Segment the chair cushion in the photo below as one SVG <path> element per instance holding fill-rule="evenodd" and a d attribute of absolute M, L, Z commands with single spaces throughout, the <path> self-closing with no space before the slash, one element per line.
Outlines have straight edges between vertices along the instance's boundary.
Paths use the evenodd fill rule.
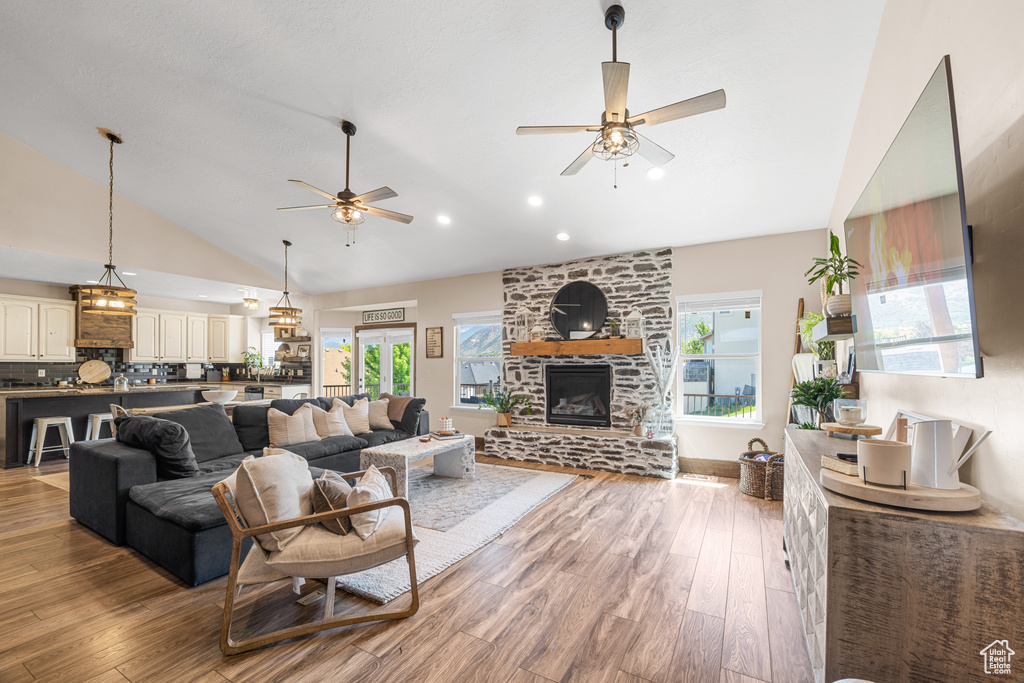
<path fill-rule="evenodd" d="M 321 397 L 317 399 L 323 409 L 328 410 L 333 407 L 335 399 L 340 400 L 348 406 L 352 406 L 357 401 L 364 398 L 369 399 L 370 395 L 367 393 L 361 393 L 357 394 L 337 397 Z"/>
<path fill-rule="evenodd" d="M 336 399 L 330 410 L 325 410 L 318 405 L 312 405 L 312 415 L 315 429 L 318 436 L 322 438 L 337 436 L 353 436 L 352 432 L 345 421 L 343 409 L 344 403 Z"/>
<path fill-rule="evenodd" d="M 327 469 L 319 478 L 315 479 L 311 492 L 311 499 L 315 513 L 333 512 L 347 507 L 347 497 L 353 488 L 337 473 Z M 334 533 L 345 535 L 352 529 L 350 517 L 343 517 L 336 519 L 321 522 L 325 528 Z"/>
<path fill-rule="evenodd" d="M 230 455 L 235 455 L 245 451 L 240 442 L 231 421 L 227 416 L 224 406 L 220 404 L 210 404 L 184 409 L 167 411 L 154 414 L 153 417 L 172 421 L 182 425 L 188 433 L 196 461 L 202 462 Z"/>
<path fill-rule="evenodd" d="M 290 416 L 303 405 L 308 403 L 319 406 L 320 404 L 317 398 L 309 398 L 305 399 L 275 399 L 270 402 L 270 407 L 278 410 Z"/>
<path fill-rule="evenodd" d="M 176 479 L 194 477 L 201 473 L 190 443 L 189 434 L 183 426 L 177 423 L 148 416 L 136 415 L 119 416 L 115 421 L 116 440 L 129 446 L 148 450 L 155 458 L 158 477 L 164 479 Z"/>
<path fill-rule="evenodd" d="M 367 447 L 372 448 L 387 443 L 389 443 L 407 438 L 411 438 L 409 434 L 400 429 L 396 429 L 387 431 L 382 430 L 358 435 L 358 438 L 362 439 L 367 443 Z"/>
<path fill-rule="evenodd" d="M 129 498 L 155 516 L 175 524 L 189 531 L 195 532 L 225 524 L 225 519 L 211 492 L 212 486 L 230 476 L 231 471 L 225 470 L 188 478 L 137 485 L 130 489 Z"/>
<path fill-rule="evenodd" d="M 365 540 L 354 534 L 341 535 L 332 533 L 319 524 L 307 527 L 281 551 L 269 553 L 267 564 L 285 575 L 303 577 L 331 577 L 366 570 L 397 559 L 406 553 L 405 518 L 398 510 L 387 517 L 374 534 Z M 418 542 L 414 535 L 413 542 Z"/>
<path fill-rule="evenodd" d="M 287 449 L 310 461 L 348 451 L 357 451 L 368 446 L 367 440 L 363 438 L 354 436 L 337 436 L 299 444 L 291 444 Z"/>
<path fill-rule="evenodd" d="M 346 422 L 353 434 L 361 434 L 370 432 L 371 428 L 369 422 L 369 400 L 365 398 L 357 400 L 351 407 L 343 402 L 342 408 Z"/>
<path fill-rule="evenodd" d="M 372 431 L 385 430 L 390 430 L 395 429 L 388 417 L 388 404 L 389 402 L 387 398 L 383 398 L 376 401 L 372 401 L 368 403 L 368 410 L 369 426 Z"/>
<path fill-rule="evenodd" d="M 265 405 L 250 405 L 240 404 L 235 406 L 233 410 L 232 419 L 236 433 L 242 446 L 245 451 L 254 451 L 269 446 L 268 413 L 269 407 Z"/>
<path fill-rule="evenodd" d="M 262 450 L 251 453 L 243 453 L 235 455 L 204 462 L 199 464 L 199 470 L 200 474 L 208 474 L 216 472 L 229 473 L 233 472 L 241 463 L 244 458 L 251 455 L 258 456 L 262 454 Z"/>
<path fill-rule="evenodd" d="M 268 426 L 270 446 L 278 448 L 306 442 L 314 441 L 320 438 L 316 431 L 313 420 L 313 406 L 307 403 L 303 405 L 290 415 L 271 407 L 268 412 Z"/>
<path fill-rule="evenodd" d="M 349 508 L 394 497 L 386 477 L 375 466 L 371 465 L 348 495 L 347 502 Z M 365 512 L 355 514 L 350 517 L 352 526 L 356 533 L 364 540 L 371 537 L 385 520 L 391 508 L 385 507 Z"/>
<path fill-rule="evenodd" d="M 248 526 L 255 526 L 293 519 L 312 514 L 312 504 L 310 498 L 312 479 L 306 460 L 291 452 L 281 452 L 249 460 L 243 460 L 236 473 L 235 496 L 238 509 Z M 262 548 L 269 552 L 280 551 L 303 530 L 301 526 L 256 536 Z"/>

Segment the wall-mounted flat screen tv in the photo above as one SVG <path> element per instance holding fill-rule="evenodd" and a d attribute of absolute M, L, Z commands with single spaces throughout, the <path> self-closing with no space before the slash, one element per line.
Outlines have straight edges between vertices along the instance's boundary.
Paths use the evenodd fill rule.
<path fill-rule="evenodd" d="M 982 376 L 973 293 L 970 235 L 966 222 L 963 183 L 949 57 L 943 58 L 844 224 L 848 256 L 861 263 L 860 275 L 851 282 L 853 313 L 856 317 L 855 345 L 857 370 L 920 375 L 975 377 Z"/>

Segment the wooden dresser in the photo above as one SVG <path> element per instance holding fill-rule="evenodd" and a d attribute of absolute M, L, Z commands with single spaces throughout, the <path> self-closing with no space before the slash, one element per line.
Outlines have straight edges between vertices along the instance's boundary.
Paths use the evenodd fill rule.
<path fill-rule="evenodd" d="M 820 454 L 855 450 L 854 442 L 832 438 L 819 431 L 787 430 L 785 453 L 784 536 L 816 682 L 826 683 L 849 677 L 884 683 L 903 681 L 965 682 L 1024 679 L 1024 523 L 986 504 L 978 511 L 955 513 L 920 512 L 862 502 L 824 489 L 819 483 Z M 996 640 L 1005 640 L 1018 654 L 1012 660 L 1012 676 L 986 676 L 981 651 Z"/>

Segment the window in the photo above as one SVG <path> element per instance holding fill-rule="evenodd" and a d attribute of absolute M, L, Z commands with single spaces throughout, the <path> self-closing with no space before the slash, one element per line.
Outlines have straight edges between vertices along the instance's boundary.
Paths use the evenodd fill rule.
<path fill-rule="evenodd" d="M 760 423 L 760 323 L 761 291 L 693 296 L 682 296 L 677 299 L 681 354 L 677 378 L 679 402 L 677 412 L 680 419 L 754 425 Z"/>
<path fill-rule="evenodd" d="M 323 396 L 345 396 L 355 393 L 352 389 L 352 330 L 337 328 L 321 328 L 321 364 Z"/>
<path fill-rule="evenodd" d="M 356 334 L 359 350 L 359 377 L 360 391 L 371 394 L 371 400 L 375 400 L 383 393 L 390 393 L 396 396 L 413 396 L 414 328 L 357 328 Z"/>
<path fill-rule="evenodd" d="M 485 312 L 454 315 L 455 365 L 455 405 L 477 406 L 483 402 L 483 394 L 496 392 L 501 386 L 501 366 L 502 344 L 501 315 L 500 311 Z"/>
<path fill-rule="evenodd" d="M 273 368 L 276 362 L 276 354 L 279 344 L 275 342 L 274 331 L 263 331 L 261 334 L 261 353 L 263 357 L 265 368 Z"/>

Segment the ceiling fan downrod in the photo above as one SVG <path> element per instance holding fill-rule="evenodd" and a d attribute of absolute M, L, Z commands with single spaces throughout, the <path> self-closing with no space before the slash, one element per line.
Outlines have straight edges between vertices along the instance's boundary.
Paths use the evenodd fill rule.
<path fill-rule="evenodd" d="M 612 31 L 612 62 L 617 62 L 617 29 L 623 25 L 625 13 L 624 8 L 620 5 L 616 4 L 611 6 L 606 10 L 605 17 L 605 23 L 607 28 Z"/>

